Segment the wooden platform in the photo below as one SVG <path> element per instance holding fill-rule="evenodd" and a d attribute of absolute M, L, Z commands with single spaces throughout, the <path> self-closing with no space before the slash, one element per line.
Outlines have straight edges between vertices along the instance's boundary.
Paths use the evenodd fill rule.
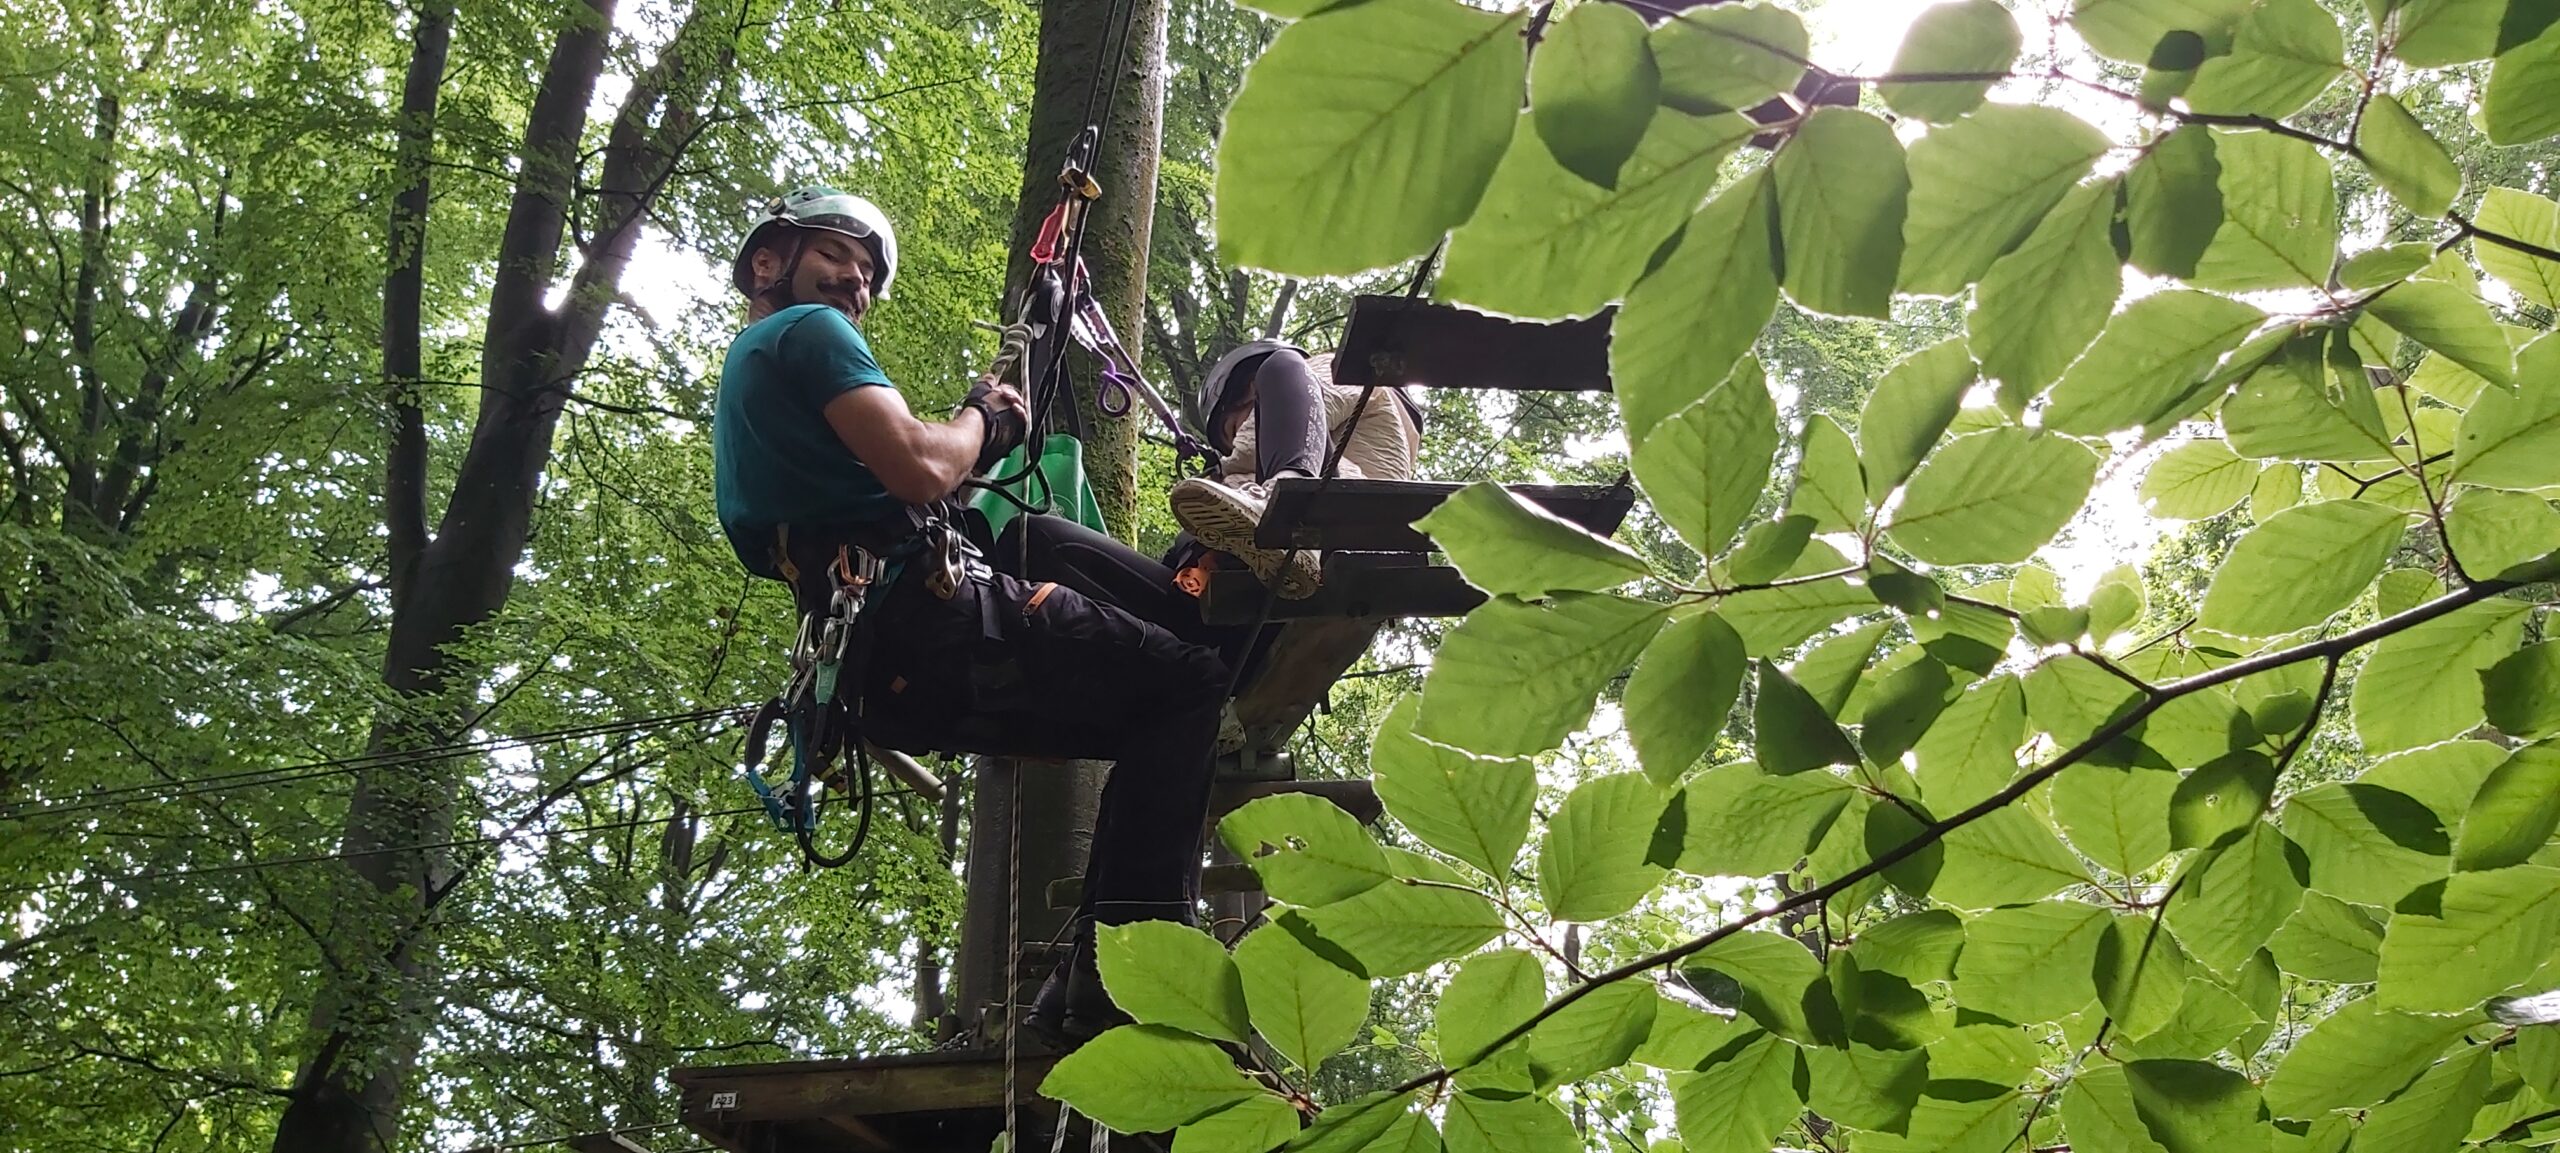
<path fill-rule="evenodd" d="M 955 1052 L 773 1063 L 677 1068 L 669 1075 L 680 1090 L 680 1122 L 709 1143 L 736 1153 L 985 1153 L 1004 1126 L 1005 1066 L 1001 1050 L 968 1050 Z M 1018 1057 L 1015 1080 L 1023 1130 L 1046 1135 L 1054 1121 L 1056 1104 L 1039 1097 L 1036 1089 L 1057 1058 L 1025 1052 Z"/>
<path fill-rule="evenodd" d="M 1249 755 L 1285 748 L 1290 735 L 1321 705 L 1329 688 L 1366 655 L 1385 620 L 1381 618 L 1334 617 L 1330 619 L 1298 621 L 1281 630 L 1252 677 L 1241 687 L 1233 705 L 1245 731 Z M 1252 772 L 1233 775 L 1266 779 L 1294 777 L 1292 771 L 1279 774 Z M 1263 757 L 1248 756 L 1257 770 Z M 1256 599 L 1263 595 L 1258 585 L 1251 592 Z M 1213 609 L 1204 602 L 1204 613 Z"/>
<path fill-rule="evenodd" d="M 1275 481 L 1255 542 L 1266 548 L 1310 548 L 1344 551 L 1423 553 L 1433 548 L 1428 536 L 1411 525 L 1465 486 L 1454 482 L 1292 478 Z M 1515 485 L 1510 490 L 1529 502 L 1604 537 L 1613 533 L 1634 505 L 1632 485 Z"/>
<path fill-rule="evenodd" d="M 1609 390 L 1608 349 L 1614 307 L 1587 319 L 1549 323 L 1517 321 L 1460 307 L 1392 296 L 1357 296 L 1334 365 L 1334 381 L 1350 385 L 1395 385 L 1544 392 Z"/>

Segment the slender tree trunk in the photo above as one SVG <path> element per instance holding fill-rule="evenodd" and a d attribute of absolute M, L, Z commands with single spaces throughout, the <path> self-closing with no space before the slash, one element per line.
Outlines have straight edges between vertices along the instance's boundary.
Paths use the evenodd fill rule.
<path fill-rule="evenodd" d="M 1023 192 L 1017 208 L 1008 284 L 1018 286 L 1028 280 L 1028 247 L 1059 195 L 1057 177 L 1069 146 L 1083 129 L 1093 82 L 1119 72 L 1119 89 L 1101 133 L 1093 174 L 1103 193 L 1090 218 L 1082 252 L 1099 302 L 1125 342 L 1143 341 L 1146 274 L 1161 139 L 1166 0 L 1128 0 L 1128 44 L 1115 61 L 1103 62 L 1104 48 L 1116 48 L 1110 0 L 1044 0 Z M 1082 871 L 1105 767 L 1099 762 L 1041 763 L 982 757 L 974 769 L 966 909 L 955 1008 L 967 1020 L 1004 997 L 1011 902 L 1018 902 L 1022 942 L 1044 942 L 1059 934 L 1064 917 L 1046 906 L 1048 881 Z M 1078 381 L 1084 382 L 1085 460 L 1091 484 L 1109 525 L 1125 539 L 1135 537 L 1137 419 L 1106 419 L 1094 408 L 1093 363 L 1078 352 Z M 1020 873 L 1010 869 L 1010 854 L 1019 839 Z"/>

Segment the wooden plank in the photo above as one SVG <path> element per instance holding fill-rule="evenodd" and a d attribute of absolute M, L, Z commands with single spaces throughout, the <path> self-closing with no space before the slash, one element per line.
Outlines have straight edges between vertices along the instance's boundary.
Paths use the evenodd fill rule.
<path fill-rule="evenodd" d="M 1582 320 L 1548 323 L 1516 321 L 1468 309 L 1396 296 L 1364 295 L 1356 298 L 1333 369 L 1337 384 L 1400 384 L 1521 391 L 1608 391 L 1610 387 L 1608 349 L 1614 307 Z"/>
<path fill-rule="evenodd" d="M 1333 617 L 1295 621 L 1281 628 L 1257 667 L 1241 686 L 1233 704 L 1246 733 L 1248 750 L 1274 750 L 1286 744 L 1291 733 L 1322 704 L 1331 686 L 1365 656 L 1385 620 L 1378 618 Z M 1246 582 L 1241 594 L 1248 597 L 1247 615 L 1259 607 L 1260 588 Z"/>
<path fill-rule="evenodd" d="M 609 1131 L 574 1135 L 565 1139 L 564 1143 L 577 1153 L 652 1153 L 648 1149 L 619 1132 Z"/>
<path fill-rule="evenodd" d="M 864 1119 L 844 1111 L 835 1111 L 822 1116 L 820 1120 L 844 1135 L 852 1144 L 875 1153 L 895 1153 L 897 1144 Z"/>
<path fill-rule="evenodd" d="M 815 1120 L 842 1113 L 875 1122 L 884 1115 L 1002 1107 L 1006 1065 L 1000 1050 L 956 1053 L 681 1068 L 669 1074 L 681 1090 L 680 1114 L 690 1126 L 698 1117 L 732 1125 L 751 1122 Z M 1057 1058 L 1025 1053 L 1018 1057 L 1017 1084 L 1035 1086 Z"/>
<path fill-rule="evenodd" d="M 1273 603 L 1269 619 L 1276 621 L 1301 621 L 1324 618 L 1441 617 L 1463 615 L 1486 599 L 1482 591 L 1467 584 L 1454 568 L 1434 566 L 1421 568 L 1372 570 L 1328 578 L 1313 596 L 1297 600 L 1280 599 Z M 1266 592 L 1249 572 L 1213 572 L 1202 600 L 1203 618 L 1213 625 L 1249 625 L 1259 617 Z"/>
<path fill-rule="evenodd" d="M 1256 535 L 1256 543 L 1267 548 L 1299 548 L 1388 553 L 1420 553 L 1432 550 L 1430 539 L 1411 525 L 1464 486 L 1450 482 L 1347 479 L 1286 478 L 1276 482 Z M 1611 535 L 1633 505 L 1634 493 L 1629 485 L 1516 485 L 1511 490 L 1524 499 L 1600 535 Z"/>

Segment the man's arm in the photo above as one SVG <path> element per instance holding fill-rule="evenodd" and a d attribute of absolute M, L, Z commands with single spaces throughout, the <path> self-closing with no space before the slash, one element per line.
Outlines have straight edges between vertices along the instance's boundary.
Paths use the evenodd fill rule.
<path fill-rule="evenodd" d="M 986 438 L 985 414 L 974 408 L 964 409 L 947 422 L 926 422 L 915 417 L 896 388 L 864 387 L 838 395 L 825 406 L 823 414 L 840 441 L 877 476 L 891 496 L 904 503 L 919 504 L 947 498 L 972 474 Z"/>

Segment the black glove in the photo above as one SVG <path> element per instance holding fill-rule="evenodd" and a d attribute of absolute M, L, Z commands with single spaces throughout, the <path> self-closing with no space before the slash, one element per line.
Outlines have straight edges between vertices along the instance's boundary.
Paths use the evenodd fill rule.
<path fill-rule="evenodd" d="M 962 402 L 962 410 L 975 409 L 981 414 L 985 437 L 973 471 L 984 473 L 1025 440 L 1028 432 L 1026 415 L 1017 407 L 998 410 L 989 400 L 994 388 L 983 380 L 972 386 Z"/>

